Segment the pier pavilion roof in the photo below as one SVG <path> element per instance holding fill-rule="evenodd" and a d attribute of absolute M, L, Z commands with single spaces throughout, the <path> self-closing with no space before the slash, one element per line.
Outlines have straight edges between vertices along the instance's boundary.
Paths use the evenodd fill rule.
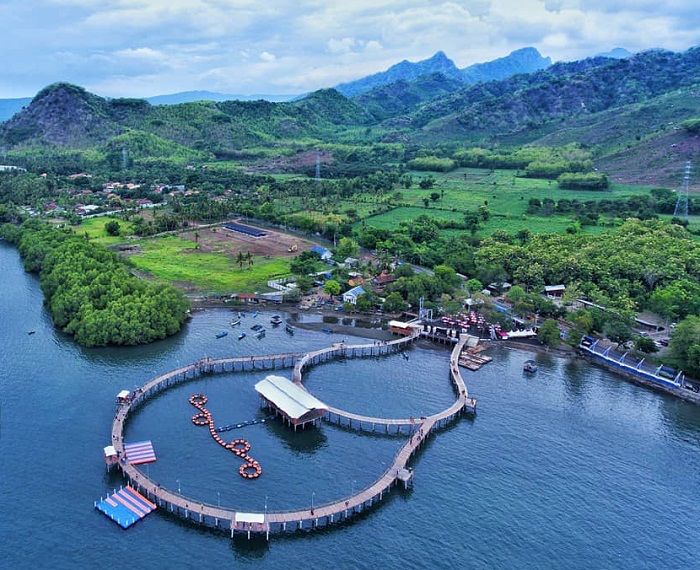
<path fill-rule="evenodd" d="M 328 406 L 286 378 L 274 375 L 270 375 L 255 385 L 256 391 L 264 398 L 275 406 L 287 416 L 292 419 L 299 419 L 311 412 L 324 412 L 328 410 Z"/>

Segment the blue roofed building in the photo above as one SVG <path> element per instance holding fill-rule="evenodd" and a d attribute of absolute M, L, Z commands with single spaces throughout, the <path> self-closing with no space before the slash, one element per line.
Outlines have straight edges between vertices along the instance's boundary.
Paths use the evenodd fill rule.
<path fill-rule="evenodd" d="M 348 303 L 354 305 L 357 303 L 358 298 L 367 293 L 362 286 L 358 286 L 349 290 L 343 294 L 343 302 Z"/>
<path fill-rule="evenodd" d="M 311 251 L 316 253 L 320 255 L 321 260 L 326 261 L 332 259 L 332 252 L 328 249 L 318 245 L 316 245 L 311 248 Z"/>

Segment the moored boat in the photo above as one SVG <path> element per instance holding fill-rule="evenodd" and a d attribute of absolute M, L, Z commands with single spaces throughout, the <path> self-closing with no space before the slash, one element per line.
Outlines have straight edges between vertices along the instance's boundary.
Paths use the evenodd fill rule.
<path fill-rule="evenodd" d="M 533 360 L 527 360 L 524 364 L 523 368 L 524 372 L 533 373 L 537 372 L 538 368 L 537 363 Z"/>
<path fill-rule="evenodd" d="M 273 326 L 277 326 L 281 324 L 283 322 L 282 318 L 278 315 L 274 315 L 271 319 L 271 322 Z"/>
<path fill-rule="evenodd" d="M 285 327 L 285 330 L 288 334 L 293 335 L 294 335 L 294 329 L 291 325 L 287 324 Z"/>
<path fill-rule="evenodd" d="M 241 340 L 245 338 L 247 333 L 243 332 L 238 336 L 238 340 Z"/>
<path fill-rule="evenodd" d="M 228 332 L 226 331 L 222 331 L 216 334 L 216 338 L 219 339 L 227 336 L 228 334 Z"/>
<path fill-rule="evenodd" d="M 234 327 L 240 325 L 240 319 L 236 319 L 236 320 L 231 321 L 230 326 Z"/>

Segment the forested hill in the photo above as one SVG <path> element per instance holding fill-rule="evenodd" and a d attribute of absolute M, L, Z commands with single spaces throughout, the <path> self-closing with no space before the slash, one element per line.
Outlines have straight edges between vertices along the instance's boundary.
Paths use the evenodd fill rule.
<path fill-rule="evenodd" d="M 557 64 L 543 71 L 527 75 L 520 75 L 501 81 L 480 84 L 428 102 L 408 116 L 393 122 L 403 127 L 421 128 L 441 136 L 496 137 L 536 129 L 547 123 L 568 121 L 574 118 L 642 101 L 679 88 L 693 85 L 700 82 L 700 48 L 693 48 L 683 53 L 655 50 L 642 53 L 628 59 L 616 60 L 597 58 L 571 63 Z"/>
<path fill-rule="evenodd" d="M 331 89 L 317 91 L 298 101 L 279 103 L 252 101 L 200 102 L 166 106 L 153 106 L 141 99 L 104 99 L 75 85 L 59 83 L 47 87 L 38 93 L 27 107 L 7 122 L 0 124 L 0 146 L 12 147 L 38 145 L 54 145 L 79 148 L 86 148 L 104 144 L 114 137 L 135 130 L 160 139 L 195 149 L 213 152 L 230 150 L 280 139 L 330 135 L 344 126 L 356 126 L 368 124 L 373 118 L 363 108 Z"/>

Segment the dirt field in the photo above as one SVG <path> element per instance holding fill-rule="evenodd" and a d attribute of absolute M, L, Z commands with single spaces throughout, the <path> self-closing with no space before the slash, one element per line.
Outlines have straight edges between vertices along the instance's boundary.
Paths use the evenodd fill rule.
<path fill-rule="evenodd" d="M 200 251 L 208 253 L 223 253 L 234 257 L 240 251 L 244 253 L 249 252 L 255 256 L 268 257 L 292 257 L 310 248 L 315 244 L 305 239 L 261 227 L 268 235 L 257 238 L 226 229 L 221 227 L 198 230 Z M 181 233 L 182 238 L 195 241 L 194 230 Z M 298 246 L 296 251 L 289 251 L 294 245 Z M 240 223 L 246 224 L 243 220 L 234 220 Z"/>

